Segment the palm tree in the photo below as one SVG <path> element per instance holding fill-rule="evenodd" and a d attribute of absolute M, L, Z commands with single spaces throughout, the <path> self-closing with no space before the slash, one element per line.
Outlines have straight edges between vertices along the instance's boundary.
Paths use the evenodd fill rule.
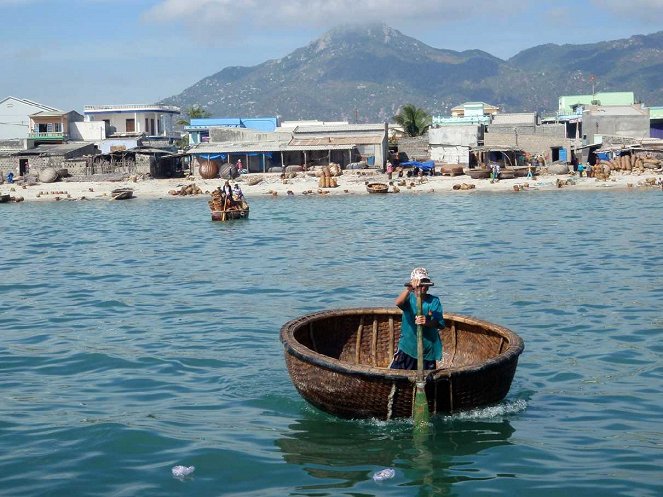
<path fill-rule="evenodd" d="M 402 107 L 397 115 L 393 117 L 394 121 L 398 124 L 402 126 L 406 134 L 412 137 L 423 135 L 431 125 L 431 116 L 423 109 L 419 108 L 412 104 L 407 104 Z"/>
<path fill-rule="evenodd" d="M 190 120 L 196 118 L 206 118 L 212 115 L 199 105 L 195 104 L 190 107 L 184 112 L 188 119 L 180 119 L 176 124 L 185 126 L 190 124 Z"/>

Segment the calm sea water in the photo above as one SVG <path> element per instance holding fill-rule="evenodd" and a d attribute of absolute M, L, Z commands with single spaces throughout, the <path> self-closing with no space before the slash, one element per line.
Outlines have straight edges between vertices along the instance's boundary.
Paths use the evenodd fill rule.
<path fill-rule="evenodd" d="M 5 496 L 284 496 L 474 496 L 478 495 L 595 496 L 660 496 L 663 492 L 663 361 L 663 194 L 659 192 L 565 191 L 528 193 L 255 198 L 250 221 L 211 223 L 205 199 L 8 204 L 0 207 L 0 495 Z M 526 345 L 509 396 L 497 406 L 435 419 L 429 439 L 414 443 L 409 422 L 343 421 L 311 408 L 294 390 L 284 365 L 278 329 L 289 319 L 311 311 L 344 307 L 390 305 L 416 264 L 428 267 L 447 311 L 473 315 L 510 327 L 524 338 Z M 174 465 L 196 466 L 192 477 L 180 480 L 170 474 Z M 396 470 L 394 478 L 376 483 L 371 475 L 387 467 Z"/>

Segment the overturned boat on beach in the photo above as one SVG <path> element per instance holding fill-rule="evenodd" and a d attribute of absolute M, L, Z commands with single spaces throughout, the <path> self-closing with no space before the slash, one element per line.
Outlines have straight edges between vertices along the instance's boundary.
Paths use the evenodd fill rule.
<path fill-rule="evenodd" d="M 359 308 L 316 312 L 289 321 L 281 328 L 280 337 L 284 347 L 285 360 L 289 374 L 297 390 L 307 401 L 324 411 L 345 418 L 376 418 L 385 420 L 411 416 L 417 371 L 389 369 L 400 335 L 401 310 L 394 308 Z M 502 400 L 508 393 L 524 343 L 519 336 L 507 328 L 468 316 L 444 314 L 445 328 L 438 330 L 444 347 L 443 359 L 436 370 L 427 370 L 425 388 L 430 414 L 448 413 L 496 403 Z"/>
<path fill-rule="evenodd" d="M 111 191 L 111 200 L 124 200 L 129 199 L 133 197 L 133 188 L 118 188 Z"/>

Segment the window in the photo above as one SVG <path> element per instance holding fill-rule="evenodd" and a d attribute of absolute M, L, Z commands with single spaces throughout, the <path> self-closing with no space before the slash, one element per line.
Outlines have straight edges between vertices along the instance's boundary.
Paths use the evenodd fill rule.
<path fill-rule="evenodd" d="M 135 132 L 135 119 L 131 118 L 132 119 L 126 119 L 125 130 L 127 132 Z"/>

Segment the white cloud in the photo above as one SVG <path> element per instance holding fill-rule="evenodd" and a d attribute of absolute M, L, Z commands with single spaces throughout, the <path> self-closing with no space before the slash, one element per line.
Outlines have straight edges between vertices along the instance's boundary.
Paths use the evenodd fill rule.
<path fill-rule="evenodd" d="M 293 29 L 299 26 L 324 28 L 351 22 L 385 22 L 389 25 L 399 26 L 422 22 L 422 26 L 440 25 L 457 20 L 480 16 L 501 16 L 528 5 L 530 0 L 418 0 L 414 3 L 401 0 L 285 0 L 278 2 L 254 0 L 200 0 L 193 2 L 186 0 L 162 0 L 145 14 L 145 18 L 165 22 L 182 21 L 190 25 L 196 24 L 201 28 L 214 26 L 218 29 L 231 29 L 239 23 L 248 26 Z"/>
<path fill-rule="evenodd" d="M 626 23 L 631 19 L 636 18 L 640 21 L 644 21 L 648 24 L 655 26 L 657 30 L 662 28 L 660 28 L 663 17 L 663 0 L 590 0 L 596 7 L 605 9 L 613 13 L 617 16 L 623 16 Z"/>

